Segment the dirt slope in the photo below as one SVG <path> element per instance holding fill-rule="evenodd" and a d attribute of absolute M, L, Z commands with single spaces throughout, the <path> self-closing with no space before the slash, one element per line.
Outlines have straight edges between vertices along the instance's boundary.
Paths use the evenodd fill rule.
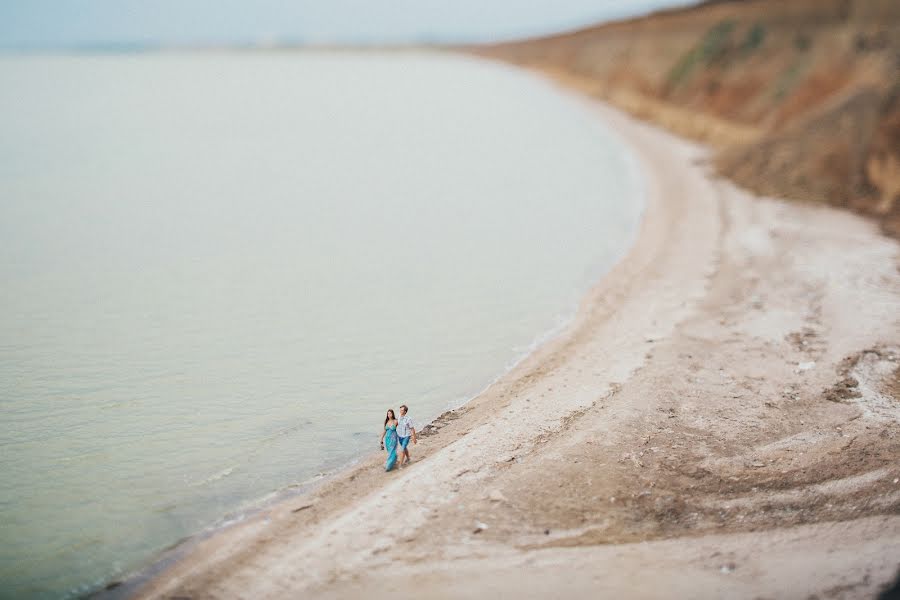
<path fill-rule="evenodd" d="M 890 0 L 724 0 L 544 38 L 468 49 L 474 53 L 542 70 L 633 113 L 686 136 L 711 143 L 720 150 L 715 162 L 720 172 L 755 192 L 848 207 L 878 219 L 890 234 L 900 236 L 900 3 Z"/>

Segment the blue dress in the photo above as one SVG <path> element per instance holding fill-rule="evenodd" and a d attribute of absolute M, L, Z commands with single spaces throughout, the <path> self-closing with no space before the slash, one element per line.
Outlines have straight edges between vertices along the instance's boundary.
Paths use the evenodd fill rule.
<path fill-rule="evenodd" d="M 396 432 L 396 426 L 386 425 L 385 445 L 385 449 L 387 452 L 387 460 L 385 466 L 385 471 L 390 471 L 395 466 L 397 459 L 397 446 L 398 440 Z"/>

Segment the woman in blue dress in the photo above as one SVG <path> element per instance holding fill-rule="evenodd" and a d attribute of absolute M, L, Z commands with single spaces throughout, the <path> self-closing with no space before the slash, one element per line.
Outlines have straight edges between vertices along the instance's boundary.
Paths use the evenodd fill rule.
<path fill-rule="evenodd" d="M 398 440 L 396 430 L 398 422 L 395 417 L 393 409 L 388 409 L 381 438 L 381 448 L 387 452 L 387 458 L 385 466 L 385 471 L 390 471 L 395 466 L 397 459 L 397 444 Z"/>

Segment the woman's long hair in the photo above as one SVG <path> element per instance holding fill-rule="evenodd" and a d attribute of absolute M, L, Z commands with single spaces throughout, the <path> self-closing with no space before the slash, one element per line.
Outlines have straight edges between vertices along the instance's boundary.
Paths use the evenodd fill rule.
<path fill-rule="evenodd" d="M 383 425 L 387 425 L 388 421 L 395 420 L 395 417 L 393 409 L 388 409 L 387 411 L 386 418 Z"/>

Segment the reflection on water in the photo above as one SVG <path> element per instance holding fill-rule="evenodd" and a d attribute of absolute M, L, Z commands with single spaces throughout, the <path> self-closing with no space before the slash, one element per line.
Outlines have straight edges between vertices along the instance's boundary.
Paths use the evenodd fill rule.
<path fill-rule="evenodd" d="M 140 564 L 160 549 L 271 493 L 377 448 L 383 411 L 405 402 L 421 422 L 474 394 L 573 310 L 581 293 L 613 263 L 633 235 L 640 210 L 634 165 L 585 107 L 520 73 L 459 58 L 405 54 L 210 53 L 157 55 L 0 58 L 0 459 L 0 588 L 12 596 L 52 598 L 87 590 Z"/>

